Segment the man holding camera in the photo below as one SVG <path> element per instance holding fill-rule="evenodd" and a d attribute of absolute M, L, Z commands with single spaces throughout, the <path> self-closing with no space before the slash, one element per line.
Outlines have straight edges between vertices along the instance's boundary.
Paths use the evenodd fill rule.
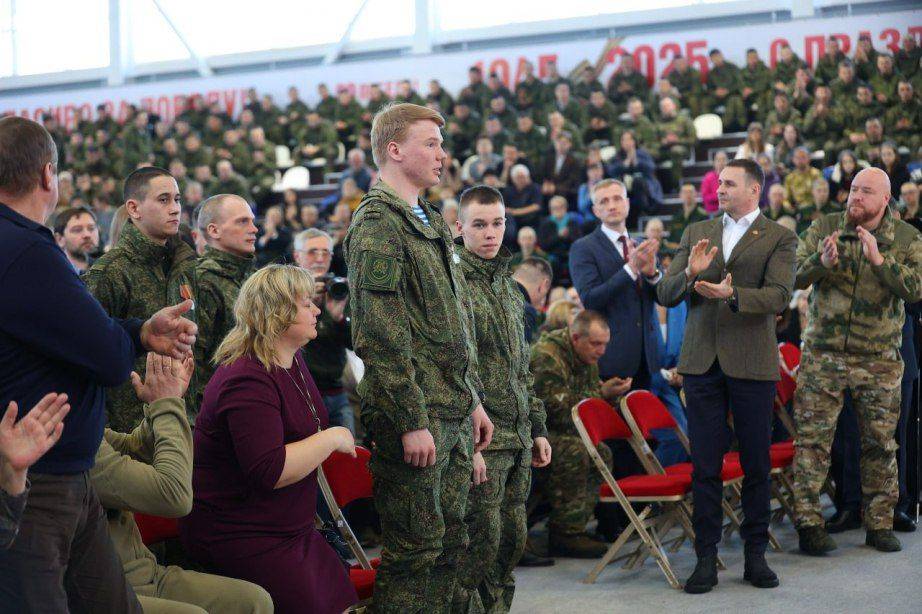
<path fill-rule="evenodd" d="M 317 324 L 317 338 L 302 349 L 304 359 L 314 378 L 330 417 L 330 424 L 347 428 L 354 434 L 355 430 L 353 411 L 343 387 L 342 378 L 347 359 L 346 350 L 351 348 L 351 332 L 348 318 L 345 313 L 348 297 L 348 284 L 345 278 L 338 278 L 329 273 L 332 258 L 333 240 L 329 234 L 316 228 L 310 228 L 298 234 L 294 242 L 294 257 L 297 265 L 310 271 L 315 281 L 315 302 L 321 311 Z"/>

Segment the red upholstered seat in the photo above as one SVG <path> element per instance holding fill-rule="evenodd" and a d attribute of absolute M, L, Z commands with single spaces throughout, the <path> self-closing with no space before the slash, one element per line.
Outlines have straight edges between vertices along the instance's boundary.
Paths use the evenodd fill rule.
<path fill-rule="evenodd" d="M 737 453 L 728 453 L 725 457 L 720 477 L 721 481 L 725 482 L 736 479 L 743 476 L 743 471 L 737 457 L 730 456 Z M 667 475 L 690 475 L 694 469 L 691 462 L 685 463 L 678 463 L 664 468 Z"/>
<path fill-rule="evenodd" d="M 779 346 L 779 356 L 780 378 L 776 385 L 777 400 L 782 406 L 786 406 L 793 398 L 797 386 L 796 377 L 796 373 L 800 363 L 801 355 L 800 349 L 790 343 L 781 343 Z"/>
<path fill-rule="evenodd" d="M 771 467 L 774 469 L 787 467 L 792 464 L 794 456 L 794 448 L 785 446 L 783 447 L 778 447 L 772 446 L 769 451 L 770 455 Z M 739 456 L 739 452 L 732 452 L 727 454 L 732 457 L 738 462 Z"/>
<path fill-rule="evenodd" d="M 167 518 L 139 513 L 135 512 L 134 516 L 144 544 L 149 545 L 157 543 L 169 539 L 179 537 L 178 520 L 174 518 Z"/>
<path fill-rule="evenodd" d="M 793 450 L 795 446 L 794 440 L 787 440 L 771 444 L 771 449 L 789 449 Z"/>
<path fill-rule="evenodd" d="M 370 561 L 373 568 L 369 570 L 364 569 L 357 565 L 353 565 L 349 571 L 350 579 L 357 593 L 360 600 L 366 600 L 372 598 L 376 574 L 376 570 L 380 563 L 380 558 L 375 558 Z"/>
<path fill-rule="evenodd" d="M 682 496 L 688 493 L 690 486 L 690 479 L 686 476 L 648 475 L 634 475 L 617 480 L 618 486 L 627 497 L 663 497 Z M 600 496 L 610 498 L 615 496 L 606 482 L 600 489 Z"/>
<path fill-rule="evenodd" d="M 356 457 L 354 458 L 347 454 L 339 452 L 333 452 L 322 465 L 323 471 L 337 504 L 341 508 L 358 499 L 369 498 L 373 496 L 371 474 L 368 467 L 370 456 L 369 450 L 360 446 L 356 446 Z"/>

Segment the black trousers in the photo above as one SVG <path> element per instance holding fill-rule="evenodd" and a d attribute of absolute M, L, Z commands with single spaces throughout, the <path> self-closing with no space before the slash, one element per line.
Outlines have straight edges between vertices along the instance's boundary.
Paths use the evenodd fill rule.
<path fill-rule="evenodd" d="M 830 474 L 834 483 L 834 504 L 837 511 L 850 511 L 857 514 L 861 511 L 863 497 L 860 474 L 860 437 L 857 416 L 852 405 L 851 392 L 846 390 L 843 407 L 838 419 L 830 455 Z"/>
<path fill-rule="evenodd" d="M 723 488 L 720 476 L 724 456 L 730 445 L 730 433 L 727 422 L 728 412 L 732 413 L 735 434 L 739 444 L 740 459 L 745 475 L 742 488 L 742 506 L 744 518 L 740 529 L 747 553 L 764 553 L 768 542 L 768 529 L 770 517 L 770 448 L 775 382 L 734 378 L 726 375 L 716 360 L 711 368 L 702 375 L 683 375 L 687 406 L 687 414 L 693 466 L 693 524 L 696 535 L 695 547 L 698 557 L 715 555 L 721 537 Z"/>
<path fill-rule="evenodd" d="M 0 552 L 0 612 L 85 613 L 141 614 L 141 607 L 133 590 L 126 580 L 121 562 L 109 537 L 106 516 L 86 473 L 68 475 L 30 474 L 30 489 L 18 536 L 9 550 Z"/>

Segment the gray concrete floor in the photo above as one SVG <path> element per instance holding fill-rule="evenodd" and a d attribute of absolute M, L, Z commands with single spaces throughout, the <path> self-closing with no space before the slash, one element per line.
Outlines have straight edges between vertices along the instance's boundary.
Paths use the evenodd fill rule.
<path fill-rule="evenodd" d="M 737 534 L 722 542 L 719 553 L 729 569 L 720 572 L 718 588 L 706 595 L 689 595 L 670 587 L 656 564 L 649 557 L 640 569 L 628 571 L 616 563 L 604 570 L 594 585 L 580 582 L 594 565 L 590 560 L 558 559 L 555 566 L 546 568 L 516 568 L 517 588 L 512 612 L 548 614 L 585 612 L 630 613 L 702 612 L 797 613 L 853 612 L 922 613 L 922 530 L 910 534 L 896 533 L 903 545 L 902 552 L 889 554 L 880 553 L 864 545 L 865 532 L 861 529 L 833 536 L 840 548 L 825 557 L 815 558 L 798 554 L 796 532 L 788 520 L 772 527 L 784 550 L 780 552 L 769 551 L 766 559 L 782 580 L 779 588 L 758 590 L 742 580 L 743 564 L 742 542 Z M 669 558 L 681 582 L 694 569 L 695 557 L 690 545 L 686 542 L 677 553 L 670 553 Z"/>

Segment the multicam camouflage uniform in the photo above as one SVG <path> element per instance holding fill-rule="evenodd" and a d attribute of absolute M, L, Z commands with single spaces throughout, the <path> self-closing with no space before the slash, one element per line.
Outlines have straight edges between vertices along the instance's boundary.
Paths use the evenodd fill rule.
<path fill-rule="evenodd" d="M 553 452 L 548 487 L 551 510 L 548 528 L 553 535 L 572 536 L 583 533 L 598 498 L 598 493 L 603 479 L 596 469 L 572 421 L 571 408 L 586 397 L 601 397 L 601 383 L 597 365 L 586 365 L 576 354 L 571 341 L 569 327 L 543 334 L 532 350 L 531 369 L 535 382 L 535 393 L 544 402 L 550 442 Z M 597 449 L 608 465 L 612 465 L 611 450 L 601 442 Z"/>
<path fill-rule="evenodd" d="M 193 393 L 193 405 L 188 411 L 192 425 L 200 408 L 203 392 L 215 369 L 211 361 L 217 348 L 235 323 L 234 306 L 242 284 L 255 269 L 255 259 L 251 257 L 242 257 L 207 246 L 202 257 L 196 264 L 197 298 L 196 303 L 198 331 L 194 353 L 196 362 L 196 389 Z"/>
<path fill-rule="evenodd" d="M 478 600 L 485 612 L 506 612 L 510 610 L 515 588 L 514 569 L 524 550 L 527 533 L 526 503 L 531 477 L 531 448 L 534 437 L 547 437 L 543 404 L 534 394 L 533 379 L 529 370 L 530 348 L 524 336 L 524 299 L 510 273 L 511 254 L 504 246 L 494 259 L 486 260 L 465 249 L 461 239 L 456 239 L 461 266 L 471 293 L 477 341 L 479 372 L 485 391 L 484 406 L 494 425 L 493 441 L 483 454 L 487 469 L 488 482 L 471 487 L 465 520 L 471 542 L 460 565 L 459 589 L 455 601 L 455 611 L 477 610 Z"/>
<path fill-rule="evenodd" d="M 344 243 L 349 272 L 353 346 L 367 369 L 358 391 L 362 404 L 361 420 L 374 443 L 370 465 L 374 481 L 374 497 L 381 519 L 383 550 L 375 586 L 374 606 L 375 612 L 447 612 L 458 580 L 457 561 L 468 544 L 464 516 L 472 472 L 473 437 L 470 416 L 481 400 L 470 298 L 446 222 L 426 201 L 419 201 L 428 225 L 385 182 L 380 182 L 366 194 L 356 212 Z M 427 427 L 436 446 L 436 465 L 421 468 L 405 463 L 401 435 Z"/>
<path fill-rule="evenodd" d="M 88 289 L 112 318 L 137 318 L 146 320 L 159 310 L 183 302 L 183 292 L 194 298 L 194 271 L 196 260 L 196 253 L 177 237 L 171 238 L 165 246 L 155 243 L 143 235 L 132 222 L 125 225 L 116 247 L 95 261 L 85 276 Z M 143 418 L 143 408 L 130 381 L 116 388 L 108 390 L 106 401 L 109 427 L 120 432 L 130 432 Z M 136 358 L 134 369 L 143 379 L 145 374 L 146 356 Z M 183 316 L 195 320 L 194 310 Z M 187 406 L 191 396 L 187 391 Z"/>
<path fill-rule="evenodd" d="M 868 530 L 890 529 L 898 493 L 894 435 L 899 413 L 900 387 L 903 365 L 899 352 L 904 315 L 904 303 L 922 300 L 922 238 L 915 228 L 897 219 L 888 209 L 878 229 L 873 232 L 885 261 L 879 266 L 872 266 L 865 257 L 854 226 L 848 224 L 845 212 L 825 215 L 815 220 L 798 245 L 796 287 L 805 288 L 812 284 L 808 325 L 804 335 L 805 349 L 799 373 L 794 407 L 798 433 L 794 470 L 795 484 L 795 509 L 799 527 L 823 526 L 819 493 L 828 471 L 830 449 L 845 390 L 850 388 L 861 431 L 861 477 L 865 508 L 864 518 Z M 822 240 L 837 230 L 843 231 L 838 240 L 839 262 L 832 270 L 821 265 Z"/>

